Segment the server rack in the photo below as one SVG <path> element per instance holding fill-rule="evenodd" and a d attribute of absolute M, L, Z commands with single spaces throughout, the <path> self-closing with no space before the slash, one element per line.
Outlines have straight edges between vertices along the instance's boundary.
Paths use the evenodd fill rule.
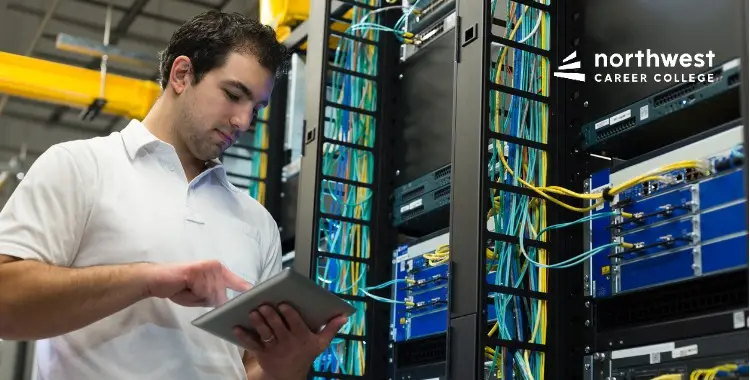
<path fill-rule="evenodd" d="M 486 261 L 484 253 L 487 241 L 497 241 L 519 245 L 519 237 L 490 232 L 485 225 L 490 205 L 490 195 L 502 192 L 525 196 L 542 201 L 540 196 L 527 188 L 490 181 L 487 171 L 489 157 L 487 146 L 492 139 L 543 152 L 549 160 L 547 173 L 548 183 L 576 189 L 575 180 L 582 171 L 572 155 L 574 129 L 564 123 L 567 119 L 564 98 L 567 90 L 563 81 L 550 80 L 548 95 L 540 95 L 489 81 L 491 43 L 541 56 L 546 60 L 548 71 L 565 57 L 566 52 L 559 48 L 566 43 L 565 22 L 574 19 L 574 10 L 566 6 L 568 2 L 554 1 L 543 3 L 527 0 L 516 0 L 516 5 L 540 10 L 548 14 L 550 39 L 548 49 L 541 49 L 493 34 L 493 28 L 506 27 L 504 22 L 493 17 L 489 2 L 457 1 L 455 104 L 450 234 L 451 260 L 450 321 L 448 335 L 448 379 L 480 379 L 484 377 L 484 347 L 501 347 L 510 353 L 522 350 L 544 353 L 546 359 L 545 372 L 556 378 L 575 378 L 579 375 L 569 363 L 581 357 L 574 347 L 580 347 L 580 338 L 569 328 L 571 323 L 580 323 L 584 307 L 581 290 L 575 287 L 581 283 L 570 271 L 549 271 L 549 292 L 544 292 L 486 284 L 484 279 Z M 546 303 L 549 316 L 548 337 L 545 344 L 534 344 L 519 340 L 504 340 L 488 337 L 487 306 L 490 292 L 536 300 Z M 546 142 L 529 140 L 490 130 L 490 91 L 508 94 L 546 104 L 548 108 L 548 137 Z M 566 234 L 553 232 L 546 241 L 525 239 L 524 245 L 546 251 L 550 263 L 567 259 L 566 252 L 574 252 L 581 236 L 566 230 Z M 573 219 L 569 212 L 550 204 L 546 219 L 547 225 Z"/>
<path fill-rule="evenodd" d="M 376 10 L 382 5 L 370 6 L 363 2 L 348 1 L 312 0 L 309 19 L 300 27 L 304 34 L 300 35 L 293 33 L 287 46 L 299 47 L 306 41 L 307 86 L 305 116 L 305 129 L 299 183 L 294 269 L 317 280 L 319 260 L 335 260 L 358 263 L 366 267 L 368 287 L 389 281 L 391 262 L 390 250 L 395 240 L 389 217 L 389 198 L 393 185 L 392 154 L 388 154 L 392 143 L 391 135 L 395 121 L 398 53 L 397 39 L 386 33 L 380 33 L 377 41 L 365 39 L 331 28 L 334 22 L 349 22 L 341 17 L 347 10 L 355 7 Z M 339 340 L 364 342 L 365 369 L 362 377 L 335 371 L 323 372 L 311 371 L 310 378 L 349 379 L 362 378 L 387 379 L 388 362 L 385 354 L 388 343 L 389 305 L 375 301 L 360 294 L 339 294 L 340 298 L 356 303 L 364 304 L 366 308 L 364 335 L 338 334 Z M 331 253 L 321 250 L 321 226 L 325 220 L 346 223 L 369 229 L 370 254 L 366 257 Z M 374 163 L 373 178 L 367 183 L 350 180 L 328 173 L 323 161 L 325 148 L 332 145 L 371 154 Z M 323 183 L 356 188 L 371 192 L 371 214 L 369 219 L 350 218 L 323 211 L 326 206 L 321 200 L 321 192 L 328 186 Z M 340 104 L 328 99 L 328 77 L 334 73 L 373 82 L 377 97 L 376 107 L 372 110 Z M 332 38 L 347 39 L 371 46 L 377 50 L 376 75 L 362 73 L 333 65 L 329 59 L 335 54 L 328 45 Z M 374 117 L 375 137 L 371 145 L 343 141 L 327 133 L 329 124 L 332 120 L 329 113 L 336 109 Z M 397 14 L 382 11 L 381 16 L 385 23 L 395 23 Z"/>
<path fill-rule="evenodd" d="M 604 378 L 601 371 L 607 372 L 610 361 L 609 355 L 614 351 L 689 339 L 706 339 L 723 334 L 740 331 L 736 319 L 747 319 L 747 270 L 727 274 L 717 278 L 665 285 L 647 291 L 630 293 L 602 299 L 584 298 L 584 315 L 575 326 L 583 328 L 583 359 L 578 370 L 586 380 Z M 705 20 L 711 33 L 700 34 L 703 38 L 698 48 L 694 36 L 685 35 L 684 31 L 692 29 L 692 23 L 684 21 L 690 17 L 670 17 L 669 12 L 653 12 L 650 17 L 663 19 L 665 34 L 659 34 L 650 49 L 667 48 L 677 51 L 686 51 L 688 46 L 697 50 L 710 49 L 720 57 L 741 57 L 741 115 L 744 126 L 748 124 L 747 111 L 747 2 L 723 2 L 716 4 L 715 14 L 737 15 L 737 21 L 724 17 L 720 23 L 715 17 L 702 17 L 707 10 L 696 11 L 693 15 L 694 19 Z M 634 35 L 623 35 L 622 41 L 609 41 L 609 36 L 598 34 L 602 27 L 584 30 L 583 19 L 598 19 L 604 14 L 621 14 L 610 8 L 602 8 L 584 0 L 573 0 L 565 3 L 575 14 L 566 13 L 567 26 L 564 46 L 584 56 L 592 57 L 594 52 L 627 50 L 626 46 L 644 46 L 650 32 L 643 28 L 643 24 L 631 25 Z M 600 117 L 610 108 L 623 106 L 638 96 L 642 96 L 651 91 L 651 87 L 631 87 L 632 93 L 621 95 L 618 87 L 604 87 L 599 83 L 582 83 L 567 81 L 565 124 L 580 127 L 582 121 L 590 122 L 592 117 Z M 614 162 L 607 165 L 579 158 L 580 164 L 576 166 L 586 173 L 593 173 L 605 166 L 617 166 Z M 742 46 L 738 48 L 737 41 L 725 37 L 737 35 L 734 28 L 742 16 Z M 657 351 L 655 360 L 646 357 L 645 365 L 660 363 Z M 614 95 L 603 101 L 600 95 L 608 91 Z M 641 9 L 631 8 L 632 14 L 648 13 Z M 718 124 L 705 126 L 716 131 Z M 745 129 L 744 142 L 747 147 L 747 129 Z M 594 39 L 598 44 L 585 46 Z M 747 179 L 745 179 L 745 193 L 747 198 Z M 628 19 L 629 15 L 621 15 L 622 20 Z M 745 177 L 748 163 L 744 161 Z M 674 144 L 680 144 L 692 139 L 686 139 Z M 637 163 L 641 156 L 630 161 Z M 659 305 L 657 309 L 648 305 Z M 686 11 L 692 8 L 685 5 Z"/>
<path fill-rule="evenodd" d="M 285 161 L 284 140 L 286 113 L 286 100 L 288 91 L 287 80 L 286 76 L 278 77 L 269 103 L 271 106 L 267 123 L 269 139 L 267 151 L 267 165 L 265 183 L 265 202 L 264 206 L 278 223 L 280 223 L 281 217 L 281 205 L 283 194 L 281 190 L 282 170 Z"/>

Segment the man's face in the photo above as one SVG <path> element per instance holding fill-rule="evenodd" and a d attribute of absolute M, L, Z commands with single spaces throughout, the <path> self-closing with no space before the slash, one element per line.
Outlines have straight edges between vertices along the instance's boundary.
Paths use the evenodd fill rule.
<path fill-rule="evenodd" d="M 228 56 L 225 64 L 206 73 L 200 83 L 188 85 L 178 98 L 180 113 L 178 122 L 175 127 L 183 142 L 197 159 L 207 161 L 216 158 L 236 141 L 240 133 L 247 131 L 259 109 L 267 105 L 274 83 L 274 74 L 259 64 L 256 58 L 248 54 L 232 52 Z"/>

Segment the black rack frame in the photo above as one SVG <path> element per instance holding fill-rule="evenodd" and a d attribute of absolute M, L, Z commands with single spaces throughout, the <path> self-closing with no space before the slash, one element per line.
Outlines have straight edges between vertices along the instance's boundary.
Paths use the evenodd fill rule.
<path fill-rule="evenodd" d="M 575 378 L 579 375 L 569 363 L 580 362 L 582 354 L 573 347 L 582 347 L 581 338 L 569 325 L 583 318 L 583 303 L 580 279 L 573 270 L 549 270 L 548 294 L 528 290 L 487 285 L 485 279 L 485 241 L 492 240 L 518 244 L 518 238 L 487 231 L 485 224 L 489 205 L 487 201 L 491 189 L 528 196 L 539 197 L 528 189 L 491 183 L 486 173 L 489 157 L 486 147 L 490 138 L 544 151 L 548 156 L 548 183 L 575 189 L 581 187 L 582 181 L 577 181 L 583 164 L 571 154 L 576 134 L 575 129 L 565 124 L 568 119 L 565 98 L 567 81 L 553 80 L 550 71 L 549 96 L 545 97 L 491 83 L 489 77 L 491 63 L 489 55 L 491 42 L 498 42 L 511 48 L 547 57 L 550 66 L 559 63 L 569 52 L 559 46 L 566 47 L 565 22 L 572 19 L 566 2 L 554 0 L 548 5 L 528 0 L 514 0 L 518 4 L 544 10 L 550 14 L 551 50 L 545 51 L 492 35 L 491 28 L 493 24 L 502 26 L 503 21 L 493 19 L 488 2 L 458 1 L 456 31 L 457 38 L 452 165 L 451 221 L 450 225 L 451 271 L 450 320 L 448 334 L 448 379 L 484 379 L 484 346 L 501 346 L 513 350 L 531 350 L 546 353 L 546 372 L 554 374 L 555 378 Z M 546 300 L 549 319 L 547 344 L 541 345 L 487 338 L 487 298 L 489 292 Z M 543 144 L 489 131 L 489 94 L 491 90 L 547 103 L 549 107 L 548 142 Z M 526 241 L 527 245 L 546 249 L 550 262 L 558 262 L 567 258 L 563 253 L 579 251 L 580 232 L 551 233 L 547 242 Z M 577 215 L 550 204 L 547 220 L 548 225 L 574 219 Z"/>
<path fill-rule="evenodd" d="M 283 196 L 281 185 L 282 183 L 282 169 L 284 165 L 286 155 L 284 149 L 284 144 L 286 119 L 288 86 L 288 77 L 285 75 L 278 77 L 270 100 L 270 110 L 267 124 L 269 137 L 267 152 L 267 163 L 265 183 L 265 202 L 264 206 L 276 221 L 280 225 L 281 217 L 281 204 Z"/>
<path fill-rule="evenodd" d="M 381 32 L 376 46 L 379 58 L 377 78 L 370 76 L 332 67 L 329 60 L 332 55 L 328 45 L 331 37 L 348 38 L 345 34 L 331 30 L 332 21 L 343 21 L 341 16 L 356 3 L 352 0 L 341 2 L 333 0 L 312 0 L 309 17 L 284 43 L 293 50 L 298 50 L 306 40 L 306 80 L 305 131 L 299 179 L 299 186 L 294 269 L 314 279 L 317 273 L 316 263 L 319 257 L 362 262 L 367 265 L 368 286 L 389 281 L 391 274 L 391 250 L 395 243 L 395 231 L 391 225 L 389 198 L 393 189 L 393 155 L 387 154 L 393 143 L 391 135 L 396 121 L 398 87 L 398 42 L 393 35 Z M 375 116 L 376 133 L 374 145 L 370 148 L 327 138 L 324 133 L 326 108 L 330 107 L 357 112 L 362 110 L 333 103 L 327 100 L 326 93 L 327 74 L 332 70 L 374 81 L 377 89 L 377 104 L 375 113 L 361 112 Z M 342 295 L 343 299 L 365 303 L 367 308 L 366 323 L 368 332 L 363 337 L 338 335 L 345 340 L 361 340 L 365 342 L 366 367 L 364 376 L 345 375 L 336 373 L 322 373 L 311 371 L 309 378 L 350 379 L 389 379 L 387 355 L 389 334 L 389 305 L 366 297 Z M 370 226 L 371 254 L 369 258 L 359 258 L 322 252 L 318 248 L 319 228 L 322 217 Z M 368 188 L 373 192 L 370 222 L 321 213 L 320 192 L 324 179 Z M 322 150 L 325 142 L 371 152 L 374 162 L 374 177 L 370 185 L 324 175 L 322 169 Z M 398 12 L 385 12 L 380 15 L 386 24 L 395 24 Z"/>

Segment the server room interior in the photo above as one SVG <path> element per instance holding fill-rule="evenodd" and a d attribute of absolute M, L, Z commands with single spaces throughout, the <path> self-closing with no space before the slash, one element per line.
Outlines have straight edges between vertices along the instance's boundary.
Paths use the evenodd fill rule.
<path fill-rule="evenodd" d="M 364 168 L 339 145 L 339 152 L 325 152 L 325 141 L 309 137 L 310 108 L 326 110 L 321 118 L 339 139 L 345 139 L 344 122 L 354 111 L 332 111 L 314 94 L 313 58 L 330 55 L 300 44 L 324 17 L 313 17 L 314 4 L 307 21 L 293 23 L 286 43 L 295 52 L 283 90 L 275 94 L 266 117 L 265 134 L 226 154 L 225 160 L 253 160 L 251 172 L 237 172 L 235 179 L 274 211 L 283 241 L 284 265 L 306 272 L 301 257 L 313 264 L 305 274 L 362 309 L 314 365 L 315 378 L 419 380 L 474 379 L 691 380 L 748 379 L 748 258 L 746 165 L 747 83 L 747 4 L 743 0 L 632 2 L 494 0 L 486 4 L 488 32 L 518 43 L 512 46 L 480 37 L 487 46 L 489 80 L 512 87 L 503 97 L 482 87 L 474 89 L 488 115 L 478 118 L 487 129 L 507 138 L 505 144 L 482 133 L 484 165 L 474 187 L 494 182 L 493 192 L 458 193 L 467 185 L 458 181 L 452 164 L 462 161 L 458 135 L 478 125 L 463 124 L 466 101 L 455 83 L 466 75 L 455 58 L 472 47 L 464 33 L 456 34 L 457 13 L 464 20 L 480 12 L 466 0 L 422 0 L 400 4 L 372 1 L 366 3 L 406 10 L 410 17 L 381 18 L 353 29 L 365 36 L 377 28 L 381 38 L 398 38 L 397 56 L 354 64 L 332 53 L 330 57 L 350 72 L 388 72 L 397 77 L 388 135 L 391 157 L 387 172 L 365 168 L 363 178 L 346 177 L 351 183 L 377 181 L 377 190 L 387 189 L 388 228 L 373 234 L 386 242 L 376 250 L 343 244 L 340 236 L 356 236 L 351 225 L 322 217 L 336 213 L 352 219 L 365 202 L 357 196 L 344 200 L 344 186 L 324 170 L 340 161 L 353 172 Z M 714 67 L 669 69 L 670 74 L 713 72 L 722 79 L 710 85 L 683 83 L 599 83 L 591 77 L 594 53 L 619 54 L 647 50 L 669 53 L 714 52 Z M 473 228 L 485 230 L 477 235 L 478 287 L 450 280 L 473 253 L 450 249 L 456 235 Z M 0 380 L 12 361 L 16 380 L 27 380 L 32 343 L 2 346 Z M 479 326 L 470 351 L 459 334 L 457 301 L 477 303 Z M 550 74 L 574 51 L 587 77 L 586 82 L 565 81 Z M 458 198 L 478 198 L 486 222 L 461 220 L 452 206 Z M 361 18 L 371 10 L 332 1 L 330 18 L 339 23 Z M 524 96 L 541 84 L 518 84 L 535 74 L 547 89 L 554 108 Z M 365 259 L 387 264 L 388 281 L 365 280 Z M 365 85 L 332 75 L 321 94 L 329 95 L 341 87 Z M 277 147 L 284 155 L 269 152 L 262 170 L 252 149 L 264 145 Z M 519 44 L 553 52 L 541 72 L 539 60 Z M 597 69 L 601 73 L 664 73 L 659 68 Z M 474 352 L 473 369 L 460 370 L 457 352 Z M 376 326 L 388 329 L 387 340 L 363 343 Z M 303 251 L 298 240 L 304 233 L 323 254 Z M 302 192 L 320 191 L 312 213 Z M 367 315 L 362 298 L 386 313 Z M 361 48 L 334 41 L 330 51 Z M 314 220 L 315 229 L 300 230 L 301 220 Z M 253 178 L 268 176 L 262 187 Z M 317 165 L 306 164 L 314 155 Z"/>

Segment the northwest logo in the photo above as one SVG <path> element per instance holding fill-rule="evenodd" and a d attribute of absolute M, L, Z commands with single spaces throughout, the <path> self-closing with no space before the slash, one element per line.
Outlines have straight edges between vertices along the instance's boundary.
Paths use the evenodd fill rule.
<path fill-rule="evenodd" d="M 674 83 L 714 82 L 716 78 L 713 72 L 703 72 L 695 73 L 693 68 L 713 68 L 713 59 L 717 56 L 711 51 L 704 53 L 659 53 L 646 49 L 645 53 L 641 50 L 631 53 L 614 53 L 610 54 L 600 53 L 594 54 L 594 68 L 606 68 L 608 72 L 592 72 L 593 81 L 608 83 L 643 83 L 651 81 L 657 82 Z M 553 74 L 553 76 L 582 82 L 586 82 L 586 74 L 575 71 L 581 68 L 580 60 L 573 61 L 578 56 L 575 51 L 563 59 L 562 63 Z M 733 60 L 724 64 L 723 70 L 728 70 L 738 65 Z M 633 68 L 633 71 L 625 71 L 629 68 Z"/>
<path fill-rule="evenodd" d="M 581 62 L 579 61 L 572 62 L 564 64 L 576 58 L 577 52 L 575 51 L 572 53 L 563 60 L 564 65 L 558 67 L 558 71 L 553 72 L 553 76 L 578 81 L 585 82 L 585 73 L 569 72 L 565 71 L 572 70 L 576 70 L 581 68 Z"/>

